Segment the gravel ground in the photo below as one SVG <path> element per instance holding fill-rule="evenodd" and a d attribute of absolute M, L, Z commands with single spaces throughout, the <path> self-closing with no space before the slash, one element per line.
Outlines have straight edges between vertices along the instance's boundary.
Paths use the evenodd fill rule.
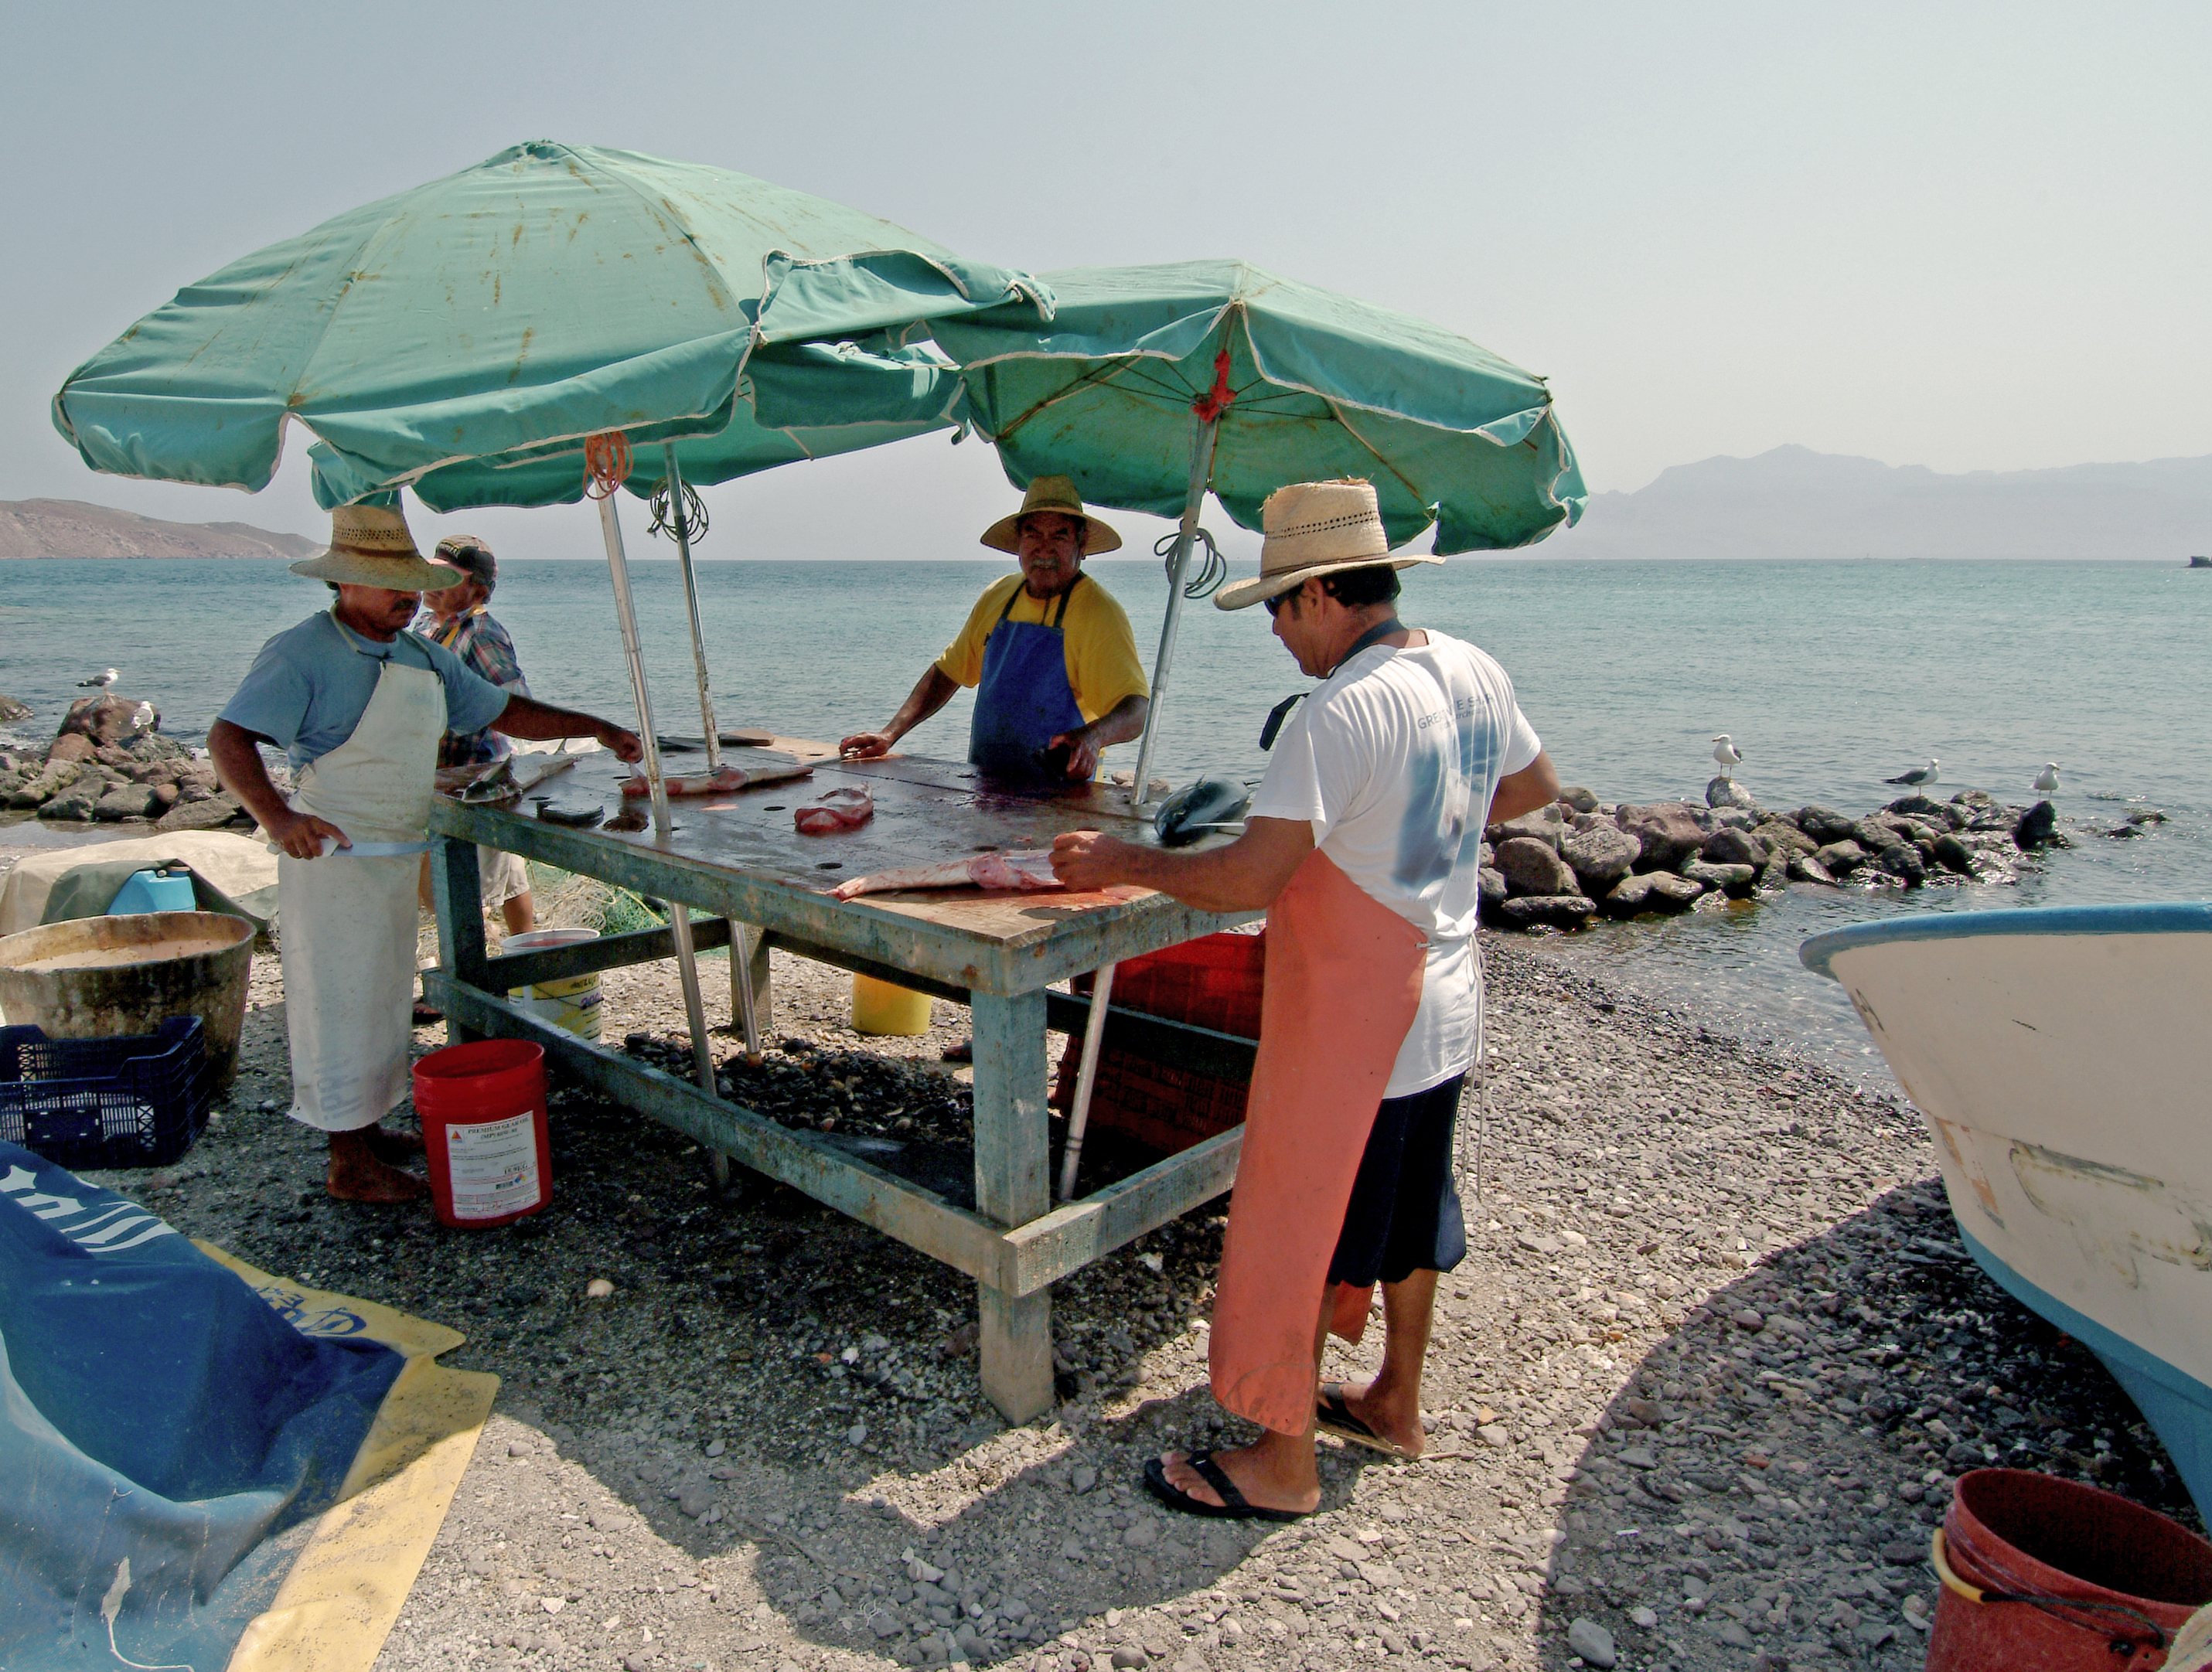
<path fill-rule="evenodd" d="M 757 1180 L 715 1191 L 702 1154 L 678 1136 L 568 1087 L 553 1093 L 554 1204 L 507 1231 L 448 1233 L 422 1209 L 362 1209 L 323 1199 L 319 1142 L 286 1120 L 283 997 L 275 958 L 258 958 L 240 1082 L 198 1148 L 171 1169 L 100 1177 L 257 1264 L 457 1325 L 472 1338 L 446 1361 L 504 1378 L 495 1416 L 379 1665 L 799 1669 L 966 1662 L 1032 1669 L 1432 1666 L 1703 1668 L 1918 1666 L 1936 1593 L 1925 1544 L 1957 1470 L 1993 1459 L 2093 1480 L 2197 1524 L 2164 1453 L 2092 1358 L 1990 1285 L 1958 1245 L 1917 1118 L 1809 1063 L 1747 1046 L 1548 962 L 1541 948 L 1486 935 L 1493 1004 L 1487 1137 L 1472 1093 L 1461 1127 L 1472 1252 L 1444 1282 L 1428 1384 L 1431 1457 L 1410 1466 L 1325 1441 L 1322 1512 L 1267 1530 L 1166 1516 L 1136 1485 L 1146 1454 L 1241 1433 L 1205 1393 L 1205 1320 L 1223 1221 L 1203 1211 L 1100 1262 L 1054 1290 L 1065 1402 L 1049 1420 L 1008 1429 L 975 1387 L 972 1287 L 903 1247 Z M 761 1069 L 728 1070 L 781 1119 L 957 1155 L 967 1076 L 936 1061 L 965 1015 L 940 1003 L 927 1039 L 861 1042 L 843 1027 L 846 978 L 776 955 L 777 1039 Z M 681 1032 L 673 974 L 653 970 L 606 978 L 607 1037 Z M 1333 1374 L 1358 1376 L 1377 1348 L 1332 1348 Z M 707 991 L 726 1022 L 726 978 L 713 961 Z"/>

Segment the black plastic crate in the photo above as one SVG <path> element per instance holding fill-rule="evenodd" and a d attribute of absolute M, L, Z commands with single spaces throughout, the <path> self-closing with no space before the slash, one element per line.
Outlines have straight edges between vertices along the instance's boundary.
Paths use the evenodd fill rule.
<path fill-rule="evenodd" d="M 0 1027 L 0 1137 L 70 1168 L 137 1167 L 166 1164 L 185 1154 L 204 1128 L 212 1099 L 213 1078 L 206 1057 L 200 1017 L 167 1019 L 155 1035 L 94 1039 L 49 1039 L 42 1029 L 32 1026 Z"/>

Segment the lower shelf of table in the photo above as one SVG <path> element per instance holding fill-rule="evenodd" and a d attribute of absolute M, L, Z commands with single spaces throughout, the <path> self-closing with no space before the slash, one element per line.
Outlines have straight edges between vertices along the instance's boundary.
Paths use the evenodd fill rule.
<path fill-rule="evenodd" d="M 1235 1128 L 1018 1227 L 1003 1227 L 893 1172 L 874 1166 L 813 1134 L 793 1131 L 757 1112 L 704 1092 L 700 1087 L 550 1025 L 497 996 L 433 969 L 423 973 L 427 998 L 456 1024 L 474 1035 L 533 1039 L 569 1075 L 599 1094 L 640 1112 L 978 1280 L 1011 1299 L 1036 1293 L 1109 1251 L 1224 1193 L 1234 1180 L 1243 1129 Z"/>

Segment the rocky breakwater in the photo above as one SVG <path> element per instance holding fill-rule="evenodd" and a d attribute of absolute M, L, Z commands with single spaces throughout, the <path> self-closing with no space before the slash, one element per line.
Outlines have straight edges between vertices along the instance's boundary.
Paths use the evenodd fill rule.
<path fill-rule="evenodd" d="M 160 713 L 150 703 L 105 694 L 74 702 L 45 753 L 0 751 L 0 808 L 56 821 L 145 823 L 164 832 L 252 826 L 252 817 L 219 785 L 213 764 L 159 734 Z"/>
<path fill-rule="evenodd" d="M 1644 803 L 1602 803 L 1588 789 L 1571 788 L 1556 803 L 1487 829 L 1481 853 L 1482 916 L 1486 923 L 1530 930 L 1578 928 L 1598 915 L 1623 919 L 1648 912 L 1671 913 L 1781 891 L 1790 883 L 1914 888 L 1931 884 L 2015 881 L 2024 856 L 2041 847 L 2069 845 L 2047 801 L 2027 809 L 2008 807 L 1981 790 L 1962 790 L 1947 802 L 1911 794 L 1861 817 L 1814 804 L 1788 812 L 1761 809 L 1746 789 L 1718 777 L 1707 786 L 1705 805 L 1683 801 Z"/>

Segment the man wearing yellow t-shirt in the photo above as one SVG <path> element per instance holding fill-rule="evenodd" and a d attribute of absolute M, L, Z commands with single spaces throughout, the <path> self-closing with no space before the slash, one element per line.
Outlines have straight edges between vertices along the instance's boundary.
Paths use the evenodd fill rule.
<path fill-rule="evenodd" d="M 1104 748 L 1142 733 L 1150 691 L 1126 614 L 1103 586 L 1080 571 L 1085 557 L 1120 548 L 1118 534 L 1087 513 L 1069 478 L 1048 475 L 1031 483 L 1020 511 L 994 524 L 981 536 L 982 545 L 1018 556 L 1021 572 L 987 587 L 958 636 L 923 675 L 884 730 L 844 737 L 840 753 L 865 759 L 884 754 L 908 732 L 942 708 L 961 687 L 977 688 L 968 759 L 996 779 L 1016 782 L 1091 778 Z"/>

